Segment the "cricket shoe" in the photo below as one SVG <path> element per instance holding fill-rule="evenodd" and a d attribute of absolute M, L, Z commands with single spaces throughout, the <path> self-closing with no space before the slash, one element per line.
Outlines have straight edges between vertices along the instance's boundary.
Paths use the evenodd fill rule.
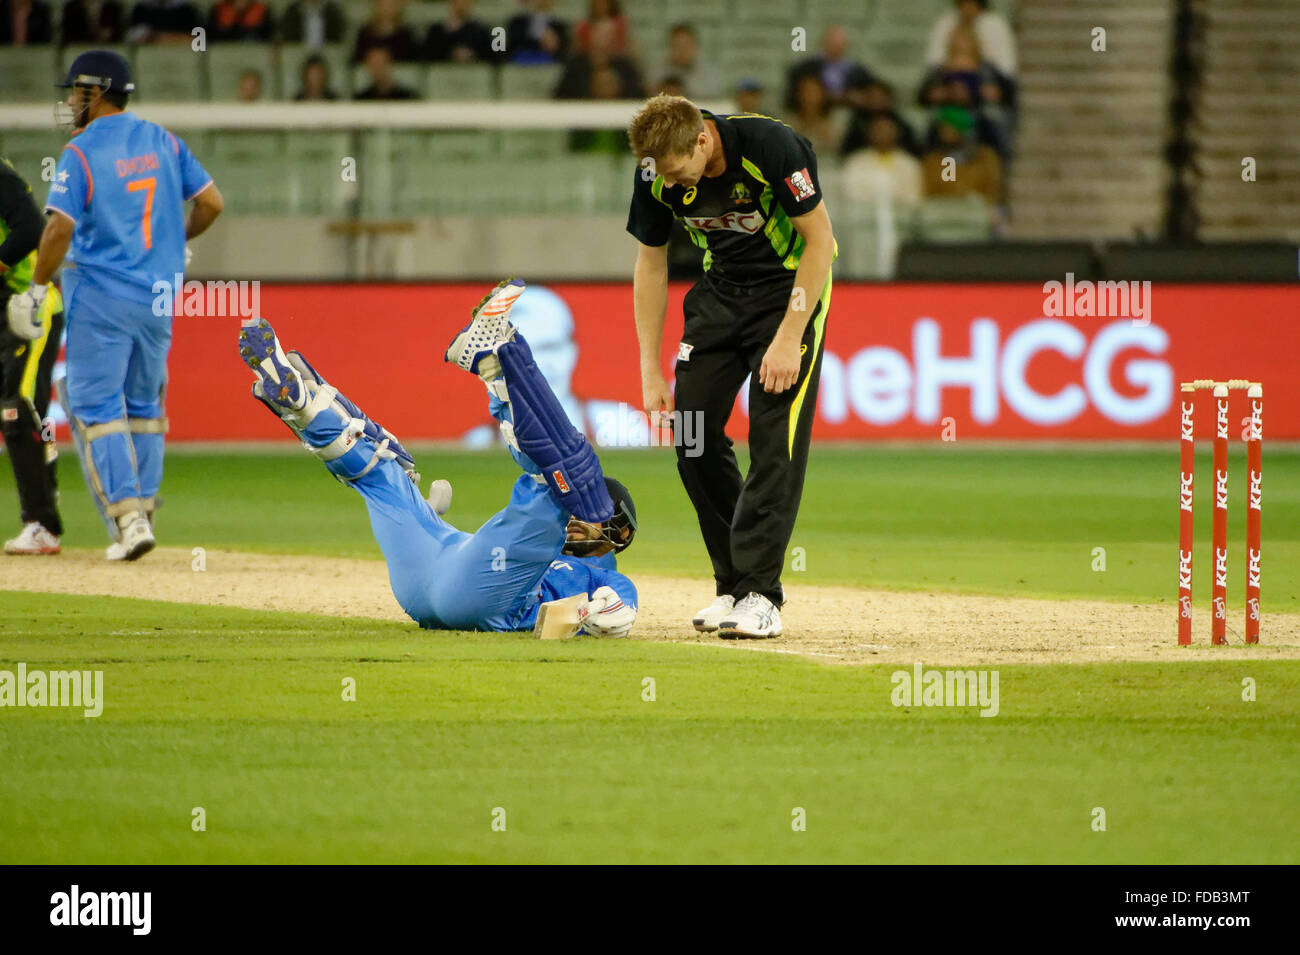
<path fill-rule="evenodd" d="M 258 377 L 254 393 L 281 412 L 302 409 L 306 403 L 308 394 L 300 372 L 291 365 L 270 323 L 261 317 L 242 322 L 239 334 L 239 355 Z"/>
<path fill-rule="evenodd" d="M 692 621 L 695 630 L 707 633 L 717 631 L 723 619 L 733 611 L 736 601 L 732 595 L 718 595 L 710 605 L 699 611 Z"/>
<path fill-rule="evenodd" d="M 4 543 L 4 553 L 12 555 L 50 555 L 60 553 L 60 539 L 36 520 L 25 524 L 20 534 L 15 538 L 8 540 Z"/>
<path fill-rule="evenodd" d="M 763 595 L 751 592 L 737 602 L 733 610 L 719 624 L 719 636 L 726 638 L 766 638 L 778 636 L 783 632 L 778 609 Z"/>
<path fill-rule="evenodd" d="M 120 527 L 120 540 L 109 545 L 105 557 L 111 561 L 133 561 L 146 554 L 154 548 L 156 543 L 149 520 L 145 515 L 136 512 Z"/>
<path fill-rule="evenodd" d="M 471 321 L 458 333 L 446 350 L 445 360 L 478 375 L 488 381 L 500 375 L 500 365 L 493 352 L 495 347 L 509 340 L 515 331 L 508 319 L 510 311 L 526 287 L 521 279 L 510 278 L 501 283 L 486 296 L 473 311 Z M 490 355 L 491 361 L 485 361 Z"/>

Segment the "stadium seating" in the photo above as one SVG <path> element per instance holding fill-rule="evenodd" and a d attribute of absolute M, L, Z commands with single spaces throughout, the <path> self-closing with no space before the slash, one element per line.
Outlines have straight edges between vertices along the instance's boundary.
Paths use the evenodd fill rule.
<path fill-rule="evenodd" d="M 134 48 L 133 68 L 138 100 L 144 102 L 157 102 L 169 100 L 199 100 L 207 98 L 209 88 L 207 76 L 207 54 L 193 51 L 189 46 L 146 45 Z"/>
<path fill-rule="evenodd" d="M 58 95 L 53 87 L 62 77 L 56 57 L 56 51 L 51 47 L 30 47 L 26 48 L 0 48 L 0 98 L 7 102 L 54 102 Z"/>
<path fill-rule="evenodd" d="M 236 100 L 240 76 L 247 70 L 255 70 L 262 75 L 264 100 L 283 99 L 281 75 L 275 48 L 269 44 L 237 43 L 216 43 L 211 46 L 206 55 L 211 99 L 219 102 Z"/>
<path fill-rule="evenodd" d="M 315 50 L 303 44 L 282 44 L 279 49 L 278 63 L 281 95 L 285 100 L 293 100 L 299 91 L 301 71 L 304 62 L 315 53 L 319 55 L 327 62 L 331 87 L 340 98 L 348 98 L 353 91 L 351 85 L 351 71 L 349 63 L 351 48 L 344 44 L 330 44 Z"/>

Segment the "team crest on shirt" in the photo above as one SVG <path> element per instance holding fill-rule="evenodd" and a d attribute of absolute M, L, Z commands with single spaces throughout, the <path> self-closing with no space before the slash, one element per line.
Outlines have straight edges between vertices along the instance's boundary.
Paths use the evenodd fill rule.
<path fill-rule="evenodd" d="M 744 183 L 738 181 L 733 186 L 730 193 L 731 201 L 738 204 L 744 204 L 752 202 L 748 187 Z"/>
<path fill-rule="evenodd" d="M 801 201 L 815 195 L 816 190 L 812 184 L 811 177 L 806 167 L 785 178 L 786 183 L 797 201 Z"/>

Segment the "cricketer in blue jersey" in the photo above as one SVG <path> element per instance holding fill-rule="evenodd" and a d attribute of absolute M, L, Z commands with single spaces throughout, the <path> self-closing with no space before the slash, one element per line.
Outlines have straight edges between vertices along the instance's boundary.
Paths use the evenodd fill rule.
<path fill-rule="evenodd" d="M 445 509 L 421 496 L 414 460 L 391 433 L 379 426 L 317 373 L 297 351 L 284 351 L 268 321 L 260 318 L 244 321 L 239 334 L 240 355 L 257 376 L 252 393 L 290 428 L 337 479 L 359 491 L 367 504 L 374 534 L 385 558 L 393 592 L 403 610 L 423 628 L 508 631 L 532 628 L 544 603 L 582 595 L 576 612 L 583 632 L 601 636 L 627 636 L 637 615 L 637 591 L 631 580 L 616 570 L 615 554 L 629 546 L 636 530 L 635 509 L 626 487 L 604 476 L 594 449 L 570 421 L 534 361 L 528 344 L 509 321 L 509 312 L 525 285 L 513 279 L 498 286 L 475 310 L 472 319 L 447 349 L 446 358 L 485 381 L 489 394 L 489 408 L 523 474 L 515 482 L 508 505 L 472 534 L 457 529 L 441 517 Z"/>
<path fill-rule="evenodd" d="M 173 285 L 186 263 L 186 240 L 202 233 L 222 210 L 222 196 L 181 138 L 124 110 L 132 85 L 126 60 L 112 51 L 88 51 L 74 60 L 65 81 L 75 138 L 62 151 L 45 206 L 50 215 L 41 239 L 30 290 L 9 303 L 10 326 L 19 334 L 39 333 L 38 306 L 52 275 L 62 263 L 66 325 L 66 378 L 61 391 L 86 480 L 110 533 L 109 559 L 134 560 L 154 547 L 152 517 L 162 479 L 165 426 L 163 398 L 171 336 Z M 187 217 L 184 203 L 195 200 Z"/>

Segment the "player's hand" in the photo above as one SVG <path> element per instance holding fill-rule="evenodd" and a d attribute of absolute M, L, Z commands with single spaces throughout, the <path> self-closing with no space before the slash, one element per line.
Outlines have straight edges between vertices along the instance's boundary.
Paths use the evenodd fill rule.
<path fill-rule="evenodd" d="M 790 339 L 778 334 L 774 339 L 765 353 L 760 367 L 759 380 L 767 393 L 779 394 L 794 386 L 799 377 L 802 354 L 801 343 L 798 339 Z"/>
<path fill-rule="evenodd" d="M 649 418 L 651 427 L 666 426 L 671 424 L 671 419 L 664 416 L 674 410 L 673 393 L 663 373 L 655 371 L 645 371 L 642 376 L 643 396 L 643 407 Z"/>
<path fill-rule="evenodd" d="M 43 327 L 40 316 L 41 306 L 49 286 L 32 284 L 26 291 L 11 296 L 8 303 L 7 312 L 8 326 L 12 333 L 23 340 L 32 341 L 40 338 L 43 332 Z"/>
<path fill-rule="evenodd" d="M 601 586 L 593 593 L 588 601 L 580 606 L 577 612 L 580 631 L 592 636 L 620 638 L 625 637 L 630 633 L 636 616 L 636 609 L 622 601 L 618 594 L 609 586 Z"/>

